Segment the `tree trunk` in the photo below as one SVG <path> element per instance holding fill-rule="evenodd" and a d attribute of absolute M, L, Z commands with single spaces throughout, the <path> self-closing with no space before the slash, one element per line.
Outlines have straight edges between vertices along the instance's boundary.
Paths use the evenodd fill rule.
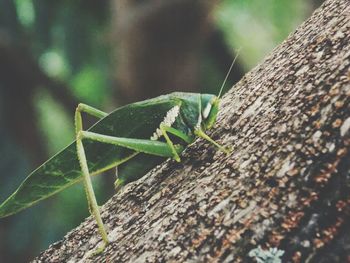
<path fill-rule="evenodd" d="M 91 217 L 38 257 L 34 262 L 236 262 L 254 262 L 248 253 L 260 245 L 262 250 L 275 247 L 285 252 L 281 258 L 283 262 L 350 262 L 350 106 L 350 0 L 335 0 L 325 2 L 316 12 L 278 47 L 259 65 L 250 72 L 223 97 L 216 127 L 209 134 L 223 144 L 232 146 L 233 151 L 227 156 L 202 140 L 198 140 L 183 153 L 181 164 L 170 160 L 154 169 L 141 179 L 128 185 L 103 206 L 102 215 L 112 241 L 103 254 L 87 259 L 86 255 L 102 243 L 95 222 Z"/>

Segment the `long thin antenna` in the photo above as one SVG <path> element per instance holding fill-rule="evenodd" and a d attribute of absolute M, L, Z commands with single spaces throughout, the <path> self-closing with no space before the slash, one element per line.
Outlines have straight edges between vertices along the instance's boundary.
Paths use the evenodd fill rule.
<path fill-rule="evenodd" d="M 241 48 L 239 48 L 236 53 L 236 55 L 233 60 L 229 69 L 224 80 L 220 89 L 220 91 L 218 95 L 218 98 L 222 97 L 221 96 L 221 94 L 228 78 L 230 74 L 234 64 L 235 64 L 235 62 L 238 57 L 241 50 Z"/>

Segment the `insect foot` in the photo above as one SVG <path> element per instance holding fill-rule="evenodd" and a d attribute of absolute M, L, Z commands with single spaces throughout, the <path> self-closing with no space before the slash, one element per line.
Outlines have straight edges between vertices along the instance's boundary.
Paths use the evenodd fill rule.
<path fill-rule="evenodd" d="M 228 154 L 233 151 L 232 150 L 231 148 L 228 148 L 221 145 L 214 140 L 206 134 L 200 129 L 196 129 L 194 132 L 195 135 L 206 140 L 214 145 L 223 152 L 227 154 Z"/>
<path fill-rule="evenodd" d="M 103 245 L 92 252 L 86 257 L 90 258 L 93 257 L 102 253 L 105 249 L 109 242 L 103 241 Z"/>
<path fill-rule="evenodd" d="M 117 192 L 121 189 L 124 184 L 124 182 L 118 178 L 114 183 L 115 191 Z"/>

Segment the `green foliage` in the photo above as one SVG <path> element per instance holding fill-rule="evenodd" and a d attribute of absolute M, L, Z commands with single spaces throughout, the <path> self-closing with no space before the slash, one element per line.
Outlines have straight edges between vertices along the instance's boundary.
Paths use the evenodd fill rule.
<path fill-rule="evenodd" d="M 43 53 L 42 54 L 39 59 L 39 63 L 41 67 L 48 75 L 52 77 L 61 79 L 65 79 L 69 76 L 70 70 L 68 63 L 68 62 L 59 50 L 48 50 Z"/>
<path fill-rule="evenodd" d="M 50 156 L 56 153 L 67 145 L 74 140 L 74 125 L 70 116 L 66 112 L 62 106 L 52 99 L 52 98 L 48 93 L 41 89 L 35 98 L 35 103 L 37 110 L 39 125 L 41 131 L 45 138 Z"/>
<path fill-rule="evenodd" d="M 73 78 L 72 83 L 73 92 L 80 101 L 83 101 L 88 104 L 96 107 L 100 105 L 104 105 L 106 99 L 106 95 L 110 93 L 106 88 L 107 87 L 106 82 L 106 77 L 103 72 L 95 67 L 88 66 L 85 67 Z"/>
<path fill-rule="evenodd" d="M 35 20 L 34 6 L 31 0 L 15 0 L 16 3 L 18 18 L 21 24 L 25 26 L 25 27 L 29 27 L 32 26 Z"/>
<path fill-rule="evenodd" d="M 239 60 L 248 69 L 255 65 L 259 61 L 291 32 L 302 22 L 309 8 L 308 3 L 302 0 L 289 1 L 287 0 L 268 0 L 264 1 L 258 0 L 224 0 L 217 8 L 215 14 L 215 20 L 218 27 L 221 28 L 225 35 L 225 38 L 232 48 L 243 48 Z"/>

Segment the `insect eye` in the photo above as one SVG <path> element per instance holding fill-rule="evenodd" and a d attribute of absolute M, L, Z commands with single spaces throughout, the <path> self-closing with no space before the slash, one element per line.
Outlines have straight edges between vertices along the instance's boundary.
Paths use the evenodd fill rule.
<path fill-rule="evenodd" d="M 204 119 L 207 119 L 211 110 L 212 106 L 211 103 L 208 103 L 202 112 L 202 115 Z"/>

